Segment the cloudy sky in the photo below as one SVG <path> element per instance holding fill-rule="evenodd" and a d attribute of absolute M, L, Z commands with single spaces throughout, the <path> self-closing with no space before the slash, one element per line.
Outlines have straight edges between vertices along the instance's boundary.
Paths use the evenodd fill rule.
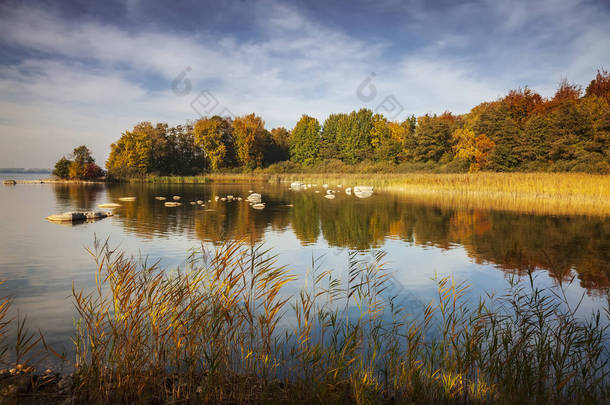
<path fill-rule="evenodd" d="M 400 1 L 396 0 L 346 1 L 189 1 L 135 0 L 36 2 L 8 0 L 0 5 L 0 167 L 51 167 L 57 159 L 79 144 L 89 144 L 101 166 L 105 161 L 111 144 L 124 130 L 143 120 L 176 124 L 208 114 L 237 115 L 254 112 L 263 117 L 268 128 L 281 125 L 291 129 L 302 114 L 310 114 L 323 121 L 330 112 L 347 112 L 365 106 L 401 120 L 410 114 L 439 113 L 448 110 L 462 114 L 481 101 L 497 99 L 509 89 L 526 85 L 549 97 L 562 77 L 586 86 L 600 67 L 610 68 L 610 2 L 570 0 L 517 1 L 501 0 L 456 2 L 452 1 Z"/>

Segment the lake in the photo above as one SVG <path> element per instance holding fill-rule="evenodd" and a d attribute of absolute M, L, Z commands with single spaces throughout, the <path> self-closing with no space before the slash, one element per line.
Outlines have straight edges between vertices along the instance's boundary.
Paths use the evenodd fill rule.
<path fill-rule="evenodd" d="M 432 277 L 450 275 L 471 285 L 470 296 L 474 298 L 488 292 L 502 292 L 511 276 L 525 276 L 530 268 L 535 271 L 538 286 L 555 288 L 562 281 L 569 301 L 575 303 L 584 295 L 580 310 L 583 315 L 605 306 L 610 277 L 610 219 L 601 217 L 536 215 L 477 209 L 446 208 L 411 200 L 405 196 L 381 192 L 363 200 L 338 189 L 335 200 L 325 199 L 322 187 L 292 192 L 286 183 L 243 183 L 213 184 L 120 184 L 106 185 L 22 184 L 0 187 L 0 278 L 6 282 L 0 286 L 0 294 L 14 296 L 13 315 L 26 316 L 31 330 L 41 330 L 55 348 L 69 352 L 75 314 L 71 299 L 72 282 L 79 289 L 91 290 L 95 285 L 96 266 L 86 248 L 92 246 L 95 238 L 109 240 L 111 245 L 134 255 L 160 261 L 160 265 L 169 268 L 184 266 L 190 249 L 203 246 L 210 248 L 228 239 L 242 239 L 253 245 L 262 244 L 277 254 L 278 264 L 285 265 L 304 280 L 314 258 L 322 269 L 333 269 L 340 275 L 346 272 L 349 252 L 357 250 L 364 258 L 379 250 L 385 251 L 396 294 L 409 298 L 415 312 L 436 296 L 436 286 Z M 121 203 L 114 216 L 94 222 L 70 225 L 52 223 L 44 219 L 47 215 L 73 210 L 95 210 L 100 203 Z M 261 193 L 267 208 L 256 211 L 244 201 L 214 201 L 214 197 L 230 195 L 246 197 L 250 190 Z M 182 206 L 170 208 L 153 197 L 181 195 Z M 2 178 L 36 178 L 44 175 L 3 175 Z M 136 196 L 135 202 L 121 202 L 119 197 Z M 297 283 L 287 289 L 293 294 L 302 286 Z M 205 206 L 189 204 L 196 200 L 204 200 Z"/>

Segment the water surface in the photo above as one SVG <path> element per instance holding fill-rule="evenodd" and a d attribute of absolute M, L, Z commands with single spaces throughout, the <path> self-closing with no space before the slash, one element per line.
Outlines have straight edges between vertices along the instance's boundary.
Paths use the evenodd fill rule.
<path fill-rule="evenodd" d="M 451 275 L 470 284 L 472 296 L 505 289 L 508 277 L 524 275 L 534 270 L 539 286 L 555 286 L 573 279 L 565 288 L 569 300 L 575 303 L 584 293 L 581 314 L 604 307 L 607 290 L 610 285 L 610 220 L 598 217 L 526 215 L 499 211 L 447 208 L 411 201 L 407 197 L 386 193 L 377 193 L 365 200 L 339 192 L 334 200 L 323 198 L 324 190 L 289 191 L 287 184 L 254 183 L 250 184 L 149 185 L 145 184 L 99 185 L 22 184 L 0 187 L 0 279 L 7 280 L 0 288 L 0 295 L 14 295 L 13 315 L 27 315 L 30 329 L 43 331 L 52 345 L 69 352 L 75 314 L 71 300 L 72 283 L 86 290 L 93 288 L 96 267 L 86 248 L 92 246 L 95 237 L 110 240 L 110 244 L 134 255 L 146 256 L 170 268 L 184 265 L 189 249 L 201 246 L 211 247 L 227 239 L 241 238 L 252 244 L 263 244 L 278 253 L 278 263 L 287 265 L 292 272 L 305 278 L 313 258 L 318 259 L 322 269 L 334 269 L 339 277 L 345 273 L 349 251 L 356 250 L 366 256 L 380 249 L 385 251 L 396 284 L 394 292 L 409 297 L 410 302 L 424 304 L 435 296 L 434 275 Z M 90 223 L 63 225 L 45 221 L 47 215 L 73 210 L 91 210 L 106 202 L 122 203 L 113 217 Z M 254 210 L 245 201 L 215 202 L 214 196 L 247 196 L 251 190 L 261 193 L 266 204 L 265 210 Z M 153 197 L 180 195 L 183 206 L 170 209 Z M 120 202 L 119 197 L 136 196 L 136 202 Z M 289 292 L 296 292 L 302 285 L 289 285 Z M 205 206 L 188 204 L 196 200 L 205 200 Z M 27 175 L 36 179 L 42 175 Z"/>

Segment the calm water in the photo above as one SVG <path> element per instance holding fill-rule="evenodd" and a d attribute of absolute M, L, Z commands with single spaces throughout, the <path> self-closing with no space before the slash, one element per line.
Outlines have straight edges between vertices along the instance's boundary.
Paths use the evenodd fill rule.
<path fill-rule="evenodd" d="M 575 303 L 585 293 L 581 313 L 605 306 L 605 295 L 610 283 L 610 219 L 576 216 L 540 216 L 481 210 L 442 209 L 431 205 L 411 202 L 403 196 L 378 193 L 367 199 L 359 199 L 340 192 L 334 200 L 328 200 L 311 190 L 296 192 L 288 190 L 288 184 L 251 184 L 175 185 L 64 185 L 32 184 L 0 187 L 0 279 L 7 280 L 0 288 L 0 295 L 14 295 L 14 314 L 27 315 L 30 329 L 43 331 L 56 348 L 68 350 L 73 328 L 74 312 L 70 297 L 72 285 L 87 290 L 94 286 L 95 265 L 86 250 L 97 236 L 130 253 L 160 260 L 162 265 L 172 267 L 183 265 L 189 249 L 203 245 L 210 246 L 227 238 L 242 238 L 274 249 L 280 264 L 287 264 L 293 273 L 305 276 L 313 258 L 321 258 L 322 269 L 335 269 L 339 275 L 345 270 L 349 251 L 356 249 L 366 255 L 378 249 L 384 250 L 401 293 L 415 303 L 427 303 L 435 294 L 434 274 L 452 275 L 471 284 L 472 296 L 505 289 L 509 275 L 524 275 L 528 267 L 536 268 L 539 286 L 552 286 L 573 276 L 575 281 L 567 287 L 568 298 Z M 115 210 L 115 216 L 92 223 L 62 225 L 45 221 L 46 216 L 64 211 L 97 209 L 97 204 L 118 201 L 122 206 Z M 214 202 L 214 196 L 232 195 L 246 197 L 249 189 L 261 193 L 267 206 L 263 211 L 254 210 L 244 202 Z M 182 196 L 183 206 L 168 209 L 153 196 Z M 0 178 L 39 178 L 47 175 L 5 175 Z M 136 196 L 136 202 L 119 202 L 122 196 Z M 206 201 L 206 207 L 188 204 L 199 199 Z M 295 292 L 300 285 L 292 285 L 289 290 Z"/>

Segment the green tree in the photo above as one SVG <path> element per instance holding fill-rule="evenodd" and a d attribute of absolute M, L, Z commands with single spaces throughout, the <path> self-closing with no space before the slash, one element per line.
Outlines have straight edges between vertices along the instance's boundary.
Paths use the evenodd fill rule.
<path fill-rule="evenodd" d="M 320 143 L 320 125 L 317 119 L 306 115 L 303 115 L 292 130 L 291 138 L 290 153 L 291 159 L 292 161 L 306 165 L 312 165 L 318 158 Z"/>
<path fill-rule="evenodd" d="M 418 118 L 415 136 L 417 144 L 415 148 L 413 156 L 415 161 L 430 162 L 438 162 L 442 160 L 449 160 L 451 155 L 451 136 L 455 118 L 446 112 L 441 116 L 433 116 L 427 115 Z"/>
<path fill-rule="evenodd" d="M 85 165 L 90 163 L 94 163 L 94 160 L 88 147 L 84 145 L 82 145 L 73 149 L 72 156 L 73 160 L 78 163 L 82 165 Z"/>
<path fill-rule="evenodd" d="M 53 175 L 63 179 L 66 179 L 70 177 L 70 166 L 72 162 L 69 160 L 64 156 L 63 157 L 59 159 L 56 163 L 53 171 Z"/>

